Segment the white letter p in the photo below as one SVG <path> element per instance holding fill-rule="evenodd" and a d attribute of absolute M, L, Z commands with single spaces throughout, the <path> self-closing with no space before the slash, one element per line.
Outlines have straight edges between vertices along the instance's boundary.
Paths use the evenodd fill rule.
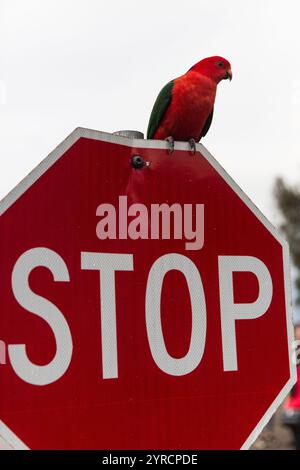
<path fill-rule="evenodd" d="M 235 321 L 253 319 L 260 317 L 268 310 L 272 299 L 273 289 L 271 275 L 265 264 L 257 258 L 248 256 L 218 256 L 219 272 L 219 279 L 220 301 L 222 338 L 223 360 L 223 365 L 224 371 L 233 371 L 238 370 L 236 340 Z M 233 272 L 251 272 L 257 277 L 259 285 L 259 292 L 258 297 L 255 302 L 249 303 L 235 303 L 233 291 Z"/>

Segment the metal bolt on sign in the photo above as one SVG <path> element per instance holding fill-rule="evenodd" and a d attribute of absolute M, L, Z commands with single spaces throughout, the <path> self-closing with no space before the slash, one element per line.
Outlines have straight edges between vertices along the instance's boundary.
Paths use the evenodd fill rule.
<path fill-rule="evenodd" d="M 112 133 L 115 135 L 126 137 L 132 139 L 144 139 L 144 135 L 142 132 L 133 130 L 122 130 Z M 131 159 L 131 165 L 133 168 L 137 170 L 150 165 L 150 163 L 145 161 L 140 155 L 133 155 Z"/>

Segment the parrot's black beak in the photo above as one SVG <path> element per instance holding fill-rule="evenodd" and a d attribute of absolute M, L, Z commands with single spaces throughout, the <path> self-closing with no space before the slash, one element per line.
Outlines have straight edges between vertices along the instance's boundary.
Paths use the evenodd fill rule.
<path fill-rule="evenodd" d="M 232 79 L 232 72 L 230 68 L 226 73 L 225 77 L 223 78 L 228 79 L 231 81 Z"/>

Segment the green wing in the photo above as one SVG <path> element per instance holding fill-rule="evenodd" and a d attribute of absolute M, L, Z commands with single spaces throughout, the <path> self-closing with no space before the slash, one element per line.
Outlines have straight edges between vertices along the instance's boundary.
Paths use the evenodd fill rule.
<path fill-rule="evenodd" d="M 148 126 L 147 133 L 147 139 L 153 139 L 156 131 L 159 126 L 162 119 L 166 111 L 170 104 L 172 97 L 172 92 L 174 84 L 174 81 L 170 81 L 170 82 L 166 84 L 160 92 L 156 100 L 152 110 Z"/>
<path fill-rule="evenodd" d="M 199 140 L 206 135 L 211 125 L 213 117 L 214 109 L 213 107 L 212 111 L 208 117 L 202 130 L 201 133 Z"/>

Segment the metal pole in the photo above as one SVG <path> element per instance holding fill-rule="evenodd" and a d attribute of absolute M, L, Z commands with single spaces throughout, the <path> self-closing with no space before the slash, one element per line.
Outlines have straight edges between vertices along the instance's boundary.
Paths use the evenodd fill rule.
<path fill-rule="evenodd" d="M 113 135 L 116 135 L 126 137 L 132 139 L 144 139 L 144 134 L 141 132 L 133 130 L 122 130 L 114 132 L 113 131 Z"/>

